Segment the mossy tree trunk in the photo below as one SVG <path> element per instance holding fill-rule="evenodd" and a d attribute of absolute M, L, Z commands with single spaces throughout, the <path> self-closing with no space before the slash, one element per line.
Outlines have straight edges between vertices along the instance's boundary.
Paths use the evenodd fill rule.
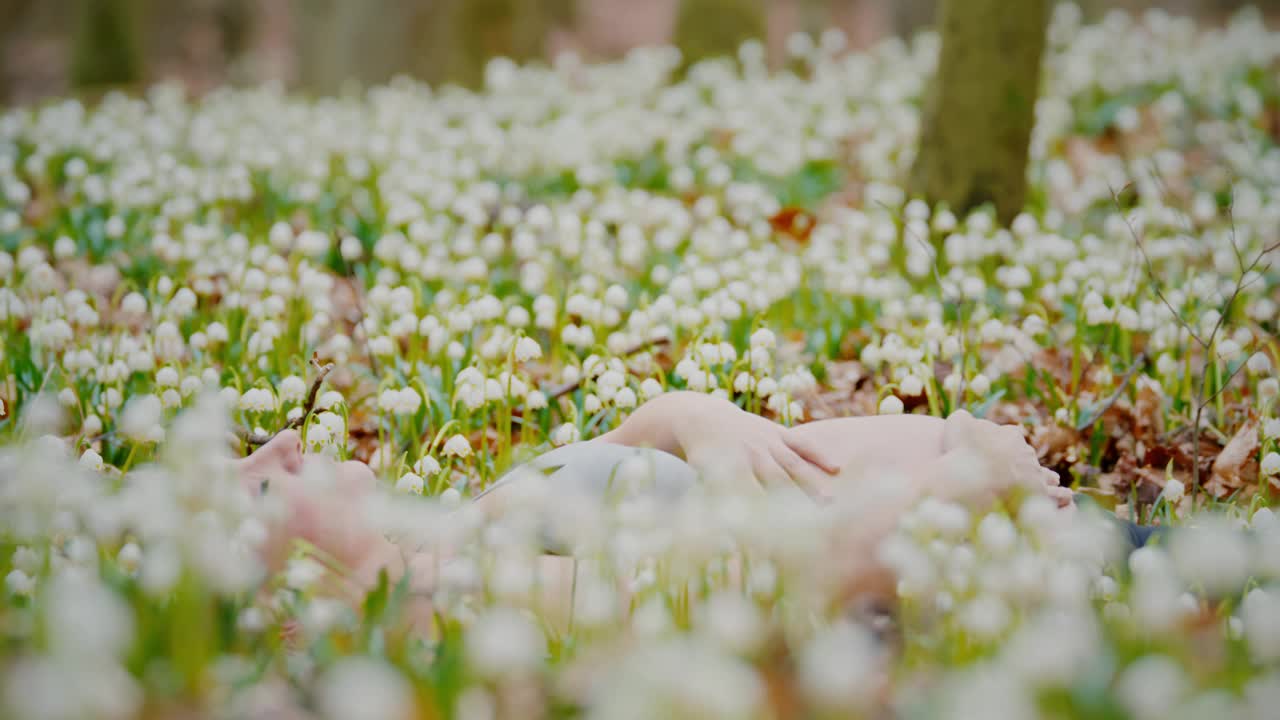
<path fill-rule="evenodd" d="M 139 37 L 137 10 L 134 0 L 79 0 L 76 7 L 75 36 L 71 67 L 71 80 L 74 87 L 87 89 L 134 85 L 142 80 L 142 55 Z"/>
<path fill-rule="evenodd" d="M 8 101 L 10 92 L 9 83 L 10 71 L 7 66 L 10 50 L 10 41 L 15 38 L 25 22 L 28 9 L 33 5 L 35 0 L 0 0 L 0 107 Z"/>
<path fill-rule="evenodd" d="M 421 3 L 408 0 L 295 0 L 296 36 L 299 82 L 307 91 L 318 94 L 334 94 L 350 83 L 365 86 L 386 82 L 397 73 L 411 71 L 409 58 L 414 50 L 412 21 Z"/>
<path fill-rule="evenodd" d="M 685 67 L 707 58 L 721 56 L 734 56 L 742 43 L 749 39 L 764 39 L 767 32 L 764 7 L 761 0 L 681 0 L 674 32 L 674 43 L 682 52 Z"/>
<path fill-rule="evenodd" d="M 433 14 L 441 25 L 430 35 L 438 40 L 444 52 L 435 54 L 431 61 L 439 64 L 423 74 L 437 81 L 451 82 L 475 88 L 483 85 L 485 65 L 494 57 L 507 57 L 522 63 L 546 58 L 548 35 L 555 25 L 571 22 L 575 3 L 564 0 L 443 0 L 441 9 Z"/>
<path fill-rule="evenodd" d="M 554 25 L 571 23 L 576 0 L 296 0 L 298 17 L 301 85 L 314 93 L 336 93 L 347 81 L 367 85 L 384 82 L 400 72 L 437 84 L 451 82 L 473 87 L 482 85 L 484 68 L 491 57 L 506 56 L 522 62 L 545 58 L 547 36 Z"/>
<path fill-rule="evenodd" d="M 941 44 L 937 70 L 924 111 L 921 140 L 910 180 L 911 193 L 935 203 L 944 202 L 959 213 L 989 202 L 993 203 L 1002 222 L 1008 222 L 1023 208 L 1026 190 L 1026 169 L 1050 5 L 1049 0 L 944 0 L 940 6 L 939 25 Z"/>

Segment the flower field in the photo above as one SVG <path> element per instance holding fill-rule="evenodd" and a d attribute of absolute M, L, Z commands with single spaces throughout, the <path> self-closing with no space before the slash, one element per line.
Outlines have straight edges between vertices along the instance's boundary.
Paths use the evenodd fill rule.
<path fill-rule="evenodd" d="M 838 33 L 793 38 L 786 70 L 768 72 L 760 45 L 680 72 L 674 49 L 650 48 L 603 66 L 562 59 L 550 68 L 491 61 L 482 93 L 399 82 L 351 96 L 308 100 L 273 89 L 223 89 L 193 100 L 174 87 L 5 111 L 0 126 L 0 717 L 29 718 L 651 718 L 1269 718 L 1280 704 L 1280 525 L 1269 507 L 1280 493 L 1280 343 L 1280 37 L 1249 12 L 1214 30 L 1160 13 L 1083 25 L 1073 4 L 1055 11 L 1031 151 L 1029 207 L 1005 230 L 986 209 L 962 216 L 908 197 L 902 186 L 916 152 L 922 97 L 938 51 L 932 33 L 850 55 Z M 1062 526 L 1043 497 L 985 512 L 926 498 L 873 553 L 897 576 L 895 612 L 867 607 L 832 580 L 837 537 L 879 512 L 878 484 L 821 506 L 786 495 L 694 496 L 671 513 L 642 498 L 591 509 L 532 485 L 501 518 L 481 515 L 469 501 L 520 460 L 613 429 L 643 402 L 675 389 L 715 394 L 787 425 L 846 415 L 969 412 L 1023 427 L 1041 462 L 1093 502 Z M 407 553 L 439 550 L 429 593 L 414 589 L 411 572 L 355 585 L 335 552 L 298 540 L 275 562 L 262 550 L 282 507 L 246 494 L 231 464 L 282 431 L 297 431 L 308 454 L 369 463 L 381 488 L 363 502 L 322 506 L 375 527 Z M 565 567 L 538 557 L 549 522 L 573 550 L 567 614 L 545 597 Z M 1126 556 L 1103 514 L 1175 528 L 1166 541 Z M 303 469 L 321 493 L 329 479 Z"/>

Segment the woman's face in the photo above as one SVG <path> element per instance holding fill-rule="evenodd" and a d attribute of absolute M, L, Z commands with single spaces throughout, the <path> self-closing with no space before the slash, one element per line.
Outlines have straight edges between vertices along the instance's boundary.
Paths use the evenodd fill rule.
<path fill-rule="evenodd" d="M 364 501 L 376 488 L 376 478 L 368 466 L 358 462 L 337 463 L 320 455 L 303 455 L 301 439 L 295 430 L 284 430 L 249 456 L 238 461 L 238 471 L 241 482 L 250 494 L 280 500 L 284 505 L 284 513 L 264 551 L 266 561 L 273 567 L 280 565 L 292 550 L 294 540 L 302 539 L 324 549 L 350 566 L 356 566 L 381 538 L 364 520 Z"/>
<path fill-rule="evenodd" d="M 335 490 L 340 494 L 352 497 L 365 495 L 376 487 L 376 478 L 368 466 L 357 461 L 336 463 L 320 455 L 304 455 L 301 438 L 295 430 L 289 429 L 280 432 L 267 443 L 247 457 L 238 461 L 238 470 L 242 483 L 252 494 L 257 495 L 281 485 L 286 489 L 302 482 L 302 475 L 313 473 L 326 475 L 332 471 Z"/>

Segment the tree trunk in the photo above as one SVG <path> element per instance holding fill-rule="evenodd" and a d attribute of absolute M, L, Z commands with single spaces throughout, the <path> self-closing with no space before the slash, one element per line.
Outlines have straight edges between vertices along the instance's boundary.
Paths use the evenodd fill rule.
<path fill-rule="evenodd" d="M 895 32 L 901 36 L 908 39 L 916 33 L 932 25 L 937 18 L 939 0 L 896 0 L 892 5 L 892 15 Z"/>
<path fill-rule="evenodd" d="M 76 18 L 76 32 L 72 59 L 71 76 L 73 86 L 79 88 L 99 88 L 134 85 L 142 80 L 142 64 L 138 33 L 135 3 L 131 0 L 80 0 L 77 5 Z"/>
<path fill-rule="evenodd" d="M 960 214 L 988 202 L 994 203 L 1000 220 L 1007 223 L 1023 208 L 1026 189 L 1026 169 L 1049 12 L 1050 0 L 944 0 L 940 6 L 939 25 L 941 45 L 937 70 L 924 111 L 921 140 L 910 181 L 911 193 L 934 203 L 943 202 Z"/>
<path fill-rule="evenodd" d="M 767 31 L 763 4 L 758 0 L 682 0 L 677 17 L 673 40 L 682 52 L 685 68 L 705 58 L 720 56 L 735 56 L 740 45 L 748 39 L 764 39 Z"/>
<path fill-rule="evenodd" d="M 413 21 L 421 3 L 405 0 L 296 0 L 295 40 L 299 59 L 298 74 L 302 86 L 311 93 L 335 94 L 350 82 L 364 87 L 385 82 L 398 73 L 412 71 L 410 60 L 414 51 Z"/>

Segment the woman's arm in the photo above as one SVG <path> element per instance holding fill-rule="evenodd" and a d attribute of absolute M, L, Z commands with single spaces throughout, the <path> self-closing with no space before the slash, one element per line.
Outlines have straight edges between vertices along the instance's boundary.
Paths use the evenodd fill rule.
<path fill-rule="evenodd" d="M 639 447 L 652 447 L 685 459 L 707 479 L 723 476 L 735 482 L 747 477 L 764 486 L 799 485 L 815 496 L 826 497 L 830 494 L 830 474 L 839 472 L 839 464 L 833 461 L 831 449 L 770 420 L 743 410 L 727 400 L 696 392 L 672 392 L 660 396 L 642 405 L 617 428 L 593 441 Z"/>

